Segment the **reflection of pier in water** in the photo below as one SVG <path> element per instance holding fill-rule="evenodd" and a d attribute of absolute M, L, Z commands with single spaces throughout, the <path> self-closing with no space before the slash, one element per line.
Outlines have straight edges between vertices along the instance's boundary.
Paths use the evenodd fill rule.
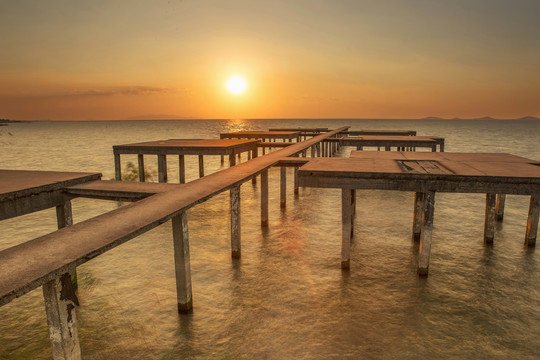
<path fill-rule="evenodd" d="M 99 181 L 101 174 L 4 171 L 0 172 L 0 220 L 56 206 L 59 230 L 0 252 L 0 306 L 40 286 L 43 287 L 54 358 L 64 358 L 64 354 L 80 354 L 74 306 L 77 302 L 70 275 L 78 266 L 111 249 L 171 219 L 174 250 L 178 310 L 185 313 L 192 310 L 192 297 L 188 222 L 186 210 L 224 191 L 230 191 L 231 241 L 231 257 L 241 257 L 241 212 L 240 185 L 260 176 L 261 226 L 268 226 L 268 169 L 277 166 L 281 168 L 280 198 L 282 207 L 286 206 L 286 167 L 293 167 L 295 176 L 294 187 L 295 193 L 300 185 L 327 187 L 326 178 L 313 176 L 309 171 L 314 168 L 332 172 L 337 163 L 348 166 L 345 172 L 333 172 L 331 186 L 343 188 L 343 249 L 351 244 L 354 188 L 379 188 L 417 191 L 413 229 L 416 235 L 420 227 L 423 246 L 419 258 L 419 273 L 424 274 L 423 267 L 429 259 L 428 243 L 433 222 L 433 199 L 436 191 L 463 191 L 468 183 L 468 192 L 488 192 L 488 199 L 486 209 L 486 243 L 493 234 L 494 193 L 523 194 L 533 195 L 527 232 L 527 245 L 534 246 L 537 230 L 540 175 L 534 169 L 539 169 L 528 160 L 510 155 L 500 155 L 502 160 L 493 159 L 486 155 L 475 155 L 474 160 L 492 169 L 481 175 L 481 182 L 471 180 L 479 174 L 462 174 L 471 177 L 454 187 L 440 176 L 456 176 L 452 163 L 466 163 L 465 160 L 446 158 L 454 155 L 446 153 L 353 152 L 350 159 L 323 159 L 335 155 L 341 143 L 339 138 L 349 127 L 321 132 L 304 141 L 298 141 L 302 133 L 311 133 L 314 129 L 296 129 L 281 142 L 261 142 L 259 136 L 249 140 L 229 140 L 229 148 L 218 140 L 198 140 L 216 146 L 195 146 L 185 143 L 193 140 L 171 140 L 114 146 L 116 174 L 119 178 L 120 153 L 135 153 L 141 158 L 148 153 L 162 158 L 160 181 L 166 182 L 166 155 L 229 155 L 231 167 L 212 174 L 199 173 L 200 178 L 184 184 L 152 183 L 139 182 Z M 76 224 L 72 224 L 71 200 L 76 197 L 84 197 L 135 202 L 110 212 Z M 279 150 L 260 157 L 255 149 L 266 143 L 282 146 Z M 237 165 L 234 157 L 245 151 L 253 158 Z M 370 173 L 364 165 L 373 166 L 373 156 L 383 162 Z M 375 171 L 385 168 L 387 161 L 396 164 L 388 174 Z M 144 159 L 141 159 L 139 172 L 144 174 Z M 367 182 L 362 177 L 367 171 L 372 177 Z M 511 179 L 527 177 L 527 186 L 521 181 Z M 382 137 L 397 136 L 386 133 Z M 221 154 L 216 151 L 230 151 Z"/>

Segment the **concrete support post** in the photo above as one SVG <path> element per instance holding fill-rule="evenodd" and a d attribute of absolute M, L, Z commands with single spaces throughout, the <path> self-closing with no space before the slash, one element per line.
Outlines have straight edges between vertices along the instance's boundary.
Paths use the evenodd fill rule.
<path fill-rule="evenodd" d="M 422 225 L 422 221 L 424 205 L 424 192 L 415 192 L 414 204 L 413 215 L 413 241 L 419 241 L 421 232 Z"/>
<path fill-rule="evenodd" d="M 347 188 L 342 188 L 342 239 L 341 262 L 341 269 L 350 269 L 350 255 L 352 227 L 351 224 L 352 214 L 351 197 L 352 193 L 351 189 Z"/>
<path fill-rule="evenodd" d="M 63 204 L 56 206 L 57 223 L 58 229 L 73 225 L 73 221 L 71 201 L 66 199 Z M 78 286 L 77 273 L 76 269 L 72 269 L 68 275 L 70 275 L 72 284 L 74 289 L 77 290 Z"/>
<path fill-rule="evenodd" d="M 81 353 L 78 335 L 78 327 L 76 319 L 75 306 L 79 304 L 72 285 L 69 273 L 66 273 L 59 278 L 56 278 L 43 285 L 43 293 L 52 352 L 52 358 L 56 360 L 81 359 Z"/>
<path fill-rule="evenodd" d="M 424 197 L 423 218 L 420 239 L 418 262 L 417 272 L 420 276 L 428 276 L 429 263 L 432 239 L 433 225 L 434 215 L 435 195 L 435 191 L 428 191 L 424 193 Z"/>
<path fill-rule="evenodd" d="M 189 238 L 187 216 L 186 212 L 181 212 L 180 214 L 172 218 L 172 225 L 174 248 L 175 274 L 176 278 L 177 300 L 178 311 L 181 313 L 186 313 L 191 312 L 193 307 L 191 279 L 189 242 Z"/>
<path fill-rule="evenodd" d="M 269 204 L 268 181 L 268 170 L 264 170 L 261 174 L 261 227 L 267 227 L 269 218 L 268 214 Z"/>
<path fill-rule="evenodd" d="M 230 154 L 229 157 L 229 161 L 230 167 L 232 167 L 236 165 L 236 159 L 234 155 L 235 154 Z"/>
<path fill-rule="evenodd" d="M 119 181 L 121 180 L 121 165 L 120 154 L 116 153 L 114 153 L 114 157 L 115 175 L 115 179 Z"/>
<path fill-rule="evenodd" d="M 493 243 L 495 230 L 496 214 L 496 194 L 488 193 L 486 196 L 485 222 L 484 229 L 484 243 L 489 244 Z"/>
<path fill-rule="evenodd" d="M 535 247 L 536 240 L 537 236 L 539 219 L 540 213 L 540 194 L 536 194 L 531 196 L 529 211 L 528 216 L 526 232 L 525 241 L 525 246 L 531 247 Z"/>
<path fill-rule="evenodd" d="M 286 205 L 286 168 L 281 166 L 280 171 L 280 207 L 285 209 Z"/>
<path fill-rule="evenodd" d="M 179 155 L 179 182 L 180 184 L 184 184 L 186 179 L 185 174 L 185 156 L 183 155 Z"/>
<path fill-rule="evenodd" d="M 198 155 L 199 165 L 199 176 L 200 178 L 204 177 L 204 156 L 202 155 Z"/>
<path fill-rule="evenodd" d="M 230 204 L 231 226 L 231 249 L 233 258 L 241 258 L 241 214 L 240 191 L 240 184 L 231 188 L 230 193 Z"/>
<path fill-rule="evenodd" d="M 497 195 L 496 206 L 496 220 L 498 221 L 502 221 L 504 216 L 504 211 L 506 195 L 504 194 L 499 194 Z"/>
<path fill-rule="evenodd" d="M 256 149 L 250 152 L 248 152 L 248 154 L 252 154 L 252 158 L 254 159 L 258 157 L 258 150 L 259 149 L 255 148 Z M 256 184 L 257 182 L 257 177 L 253 177 L 252 180 L 252 184 Z"/>
<path fill-rule="evenodd" d="M 158 155 L 158 181 L 161 183 L 166 183 L 167 181 L 167 172 L 166 155 L 160 155 L 162 154 Z"/>
<path fill-rule="evenodd" d="M 299 193 L 298 176 L 298 167 L 294 167 L 294 194 L 298 194 Z"/>
<path fill-rule="evenodd" d="M 138 154 L 138 169 L 139 181 L 141 182 L 145 182 L 145 174 L 144 159 L 144 155 L 142 154 Z"/>

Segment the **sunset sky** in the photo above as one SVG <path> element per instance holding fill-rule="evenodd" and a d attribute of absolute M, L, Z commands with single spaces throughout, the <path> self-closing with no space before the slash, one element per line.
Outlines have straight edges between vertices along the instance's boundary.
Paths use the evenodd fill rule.
<path fill-rule="evenodd" d="M 540 116 L 540 0 L 372 0 L 282 1 L 227 0 L 33 1 L 20 0 L 0 2 L 0 118 L 24 120 L 97 120 L 153 117 L 172 118 L 419 118 L 427 116 L 516 118 L 528 115 Z M 248 82 L 245 92 L 237 94 L 228 93 L 225 83 L 232 75 L 240 75 Z"/>

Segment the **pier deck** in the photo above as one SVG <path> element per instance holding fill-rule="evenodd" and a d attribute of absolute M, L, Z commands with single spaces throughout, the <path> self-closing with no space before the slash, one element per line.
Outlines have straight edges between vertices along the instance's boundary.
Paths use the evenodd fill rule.
<path fill-rule="evenodd" d="M 63 193 L 63 189 L 67 187 L 91 181 L 101 179 L 101 173 L 65 172 L 45 171 L 9 170 L 0 170 L 0 220 L 6 219 L 61 205 L 64 201 Z"/>
<path fill-rule="evenodd" d="M 368 135 L 383 136 L 416 136 L 417 132 L 413 130 L 349 130 L 348 132 L 344 132 L 350 136 L 364 136 Z"/>
<path fill-rule="evenodd" d="M 416 149 L 417 148 L 429 148 L 433 152 L 437 151 L 437 146 L 442 153 L 444 150 L 444 138 L 432 136 L 389 136 L 363 135 L 365 136 L 353 137 L 348 137 L 340 138 L 339 141 L 342 146 L 355 146 L 359 150 L 363 150 L 364 147 L 383 147 L 387 152 L 395 148 L 398 150 L 403 150 L 406 148 Z"/>
<path fill-rule="evenodd" d="M 221 133 L 220 136 L 221 139 L 254 139 L 269 140 L 273 140 L 282 139 L 283 141 L 287 140 L 292 143 L 293 139 L 298 141 L 300 133 L 300 131 L 237 131 L 239 132 Z"/>
<path fill-rule="evenodd" d="M 413 232 L 418 229 L 421 244 L 418 262 L 418 273 L 425 276 L 428 272 L 435 197 L 435 192 L 474 193 L 486 193 L 486 213 L 484 239 L 486 243 L 493 242 L 496 214 L 496 194 L 530 195 L 531 199 L 525 241 L 526 246 L 534 246 L 536 241 L 540 208 L 540 162 L 508 154 L 445 153 L 379 152 L 355 152 L 351 158 L 313 159 L 298 170 L 298 180 L 301 187 L 342 188 L 342 268 L 348 268 L 350 263 L 350 248 L 355 202 L 355 189 L 395 190 L 416 192 Z"/>
<path fill-rule="evenodd" d="M 204 155 L 214 155 L 229 156 L 230 166 L 234 166 L 236 162 L 236 156 L 244 152 L 249 152 L 251 156 L 257 157 L 257 140 L 233 139 L 171 139 L 165 140 L 119 145 L 112 146 L 115 160 L 115 176 L 116 180 L 121 180 L 121 165 L 120 154 L 138 154 L 139 178 L 141 182 L 145 182 L 144 160 L 143 155 L 158 155 L 158 176 L 159 182 L 167 183 L 167 155 L 179 155 L 179 175 L 180 183 L 185 183 L 185 155 L 199 155 L 199 176 L 204 177 Z"/>

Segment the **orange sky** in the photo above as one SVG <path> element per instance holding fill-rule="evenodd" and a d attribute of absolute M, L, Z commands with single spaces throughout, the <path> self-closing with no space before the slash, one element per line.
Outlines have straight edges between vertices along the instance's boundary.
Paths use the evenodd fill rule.
<path fill-rule="evenodd" d="M 193 118 L 417 118 L 428 116 L 517 118 L 527 115 L 540 116 L 540 1 L 536 0 L 419 0 L 263 1 L 178 1 L 96 1 L 87 2 L 61 1 L 5 1 L 0 6 L 0 118 L 35 120 L 44 119 L 60 120 L 119 119 L 144 117 Z M 225 81 L 233 74 L 242 74 L 249 83 L 247 93 L 234 96 L 225 90 Z"/>

